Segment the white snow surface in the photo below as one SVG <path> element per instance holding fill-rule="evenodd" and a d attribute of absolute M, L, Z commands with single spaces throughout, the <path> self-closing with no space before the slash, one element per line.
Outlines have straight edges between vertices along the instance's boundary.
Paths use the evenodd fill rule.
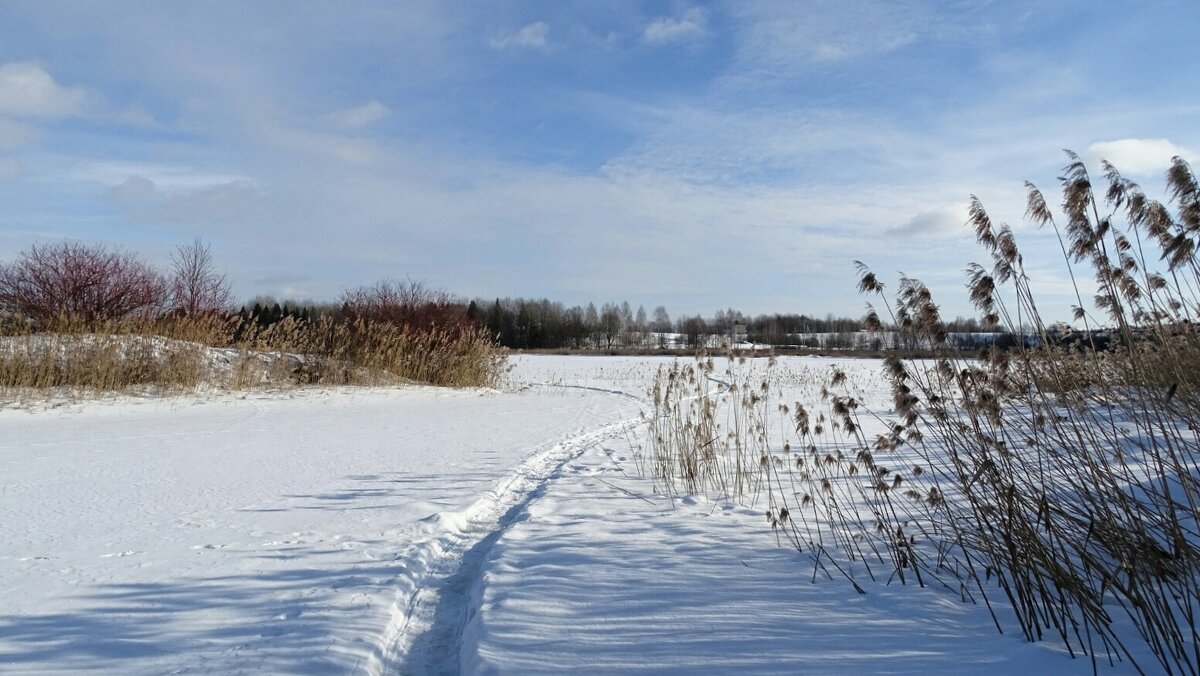
<path fill-rule="evenodd" d="M 670 359 L 526 356 L 517 358 L 502 390 L 450 390 L 426 387 L 317 389 L 156 399 L 117 398 L 46 409 L 0 410 L 0 671 L 7 673 L 406 673 L 410 674 L 507 673 L 1091 673 L 1091 663 L 995 630 L 986 610 L 939 590 L 877 583 L 863 596 L 835 580 L 812 581 L 812 560 L 775 541 L 760 509 L 662 495 L 638 470 L 639 420 L 655 368 Z M 784 359 L 796 371 L 826 372 L 834 360 Z M 837 362 L 862 374 L 878 367 L 878 361 Z"/>

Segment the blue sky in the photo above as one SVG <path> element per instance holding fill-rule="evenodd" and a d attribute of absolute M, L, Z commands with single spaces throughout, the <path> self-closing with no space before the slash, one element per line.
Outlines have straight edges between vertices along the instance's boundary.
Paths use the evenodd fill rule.
<path fill-rule="evenodd" d="M 1200 159 L 1200 96 L 1189 35 L 1200 23 L 1200 4 L 1189 0 L 1150 2 L 814 2 L 44 2 L 0 3 L 0 259 L 10 259 L 35 242 L 64 238 L 119 244 L 163 264 L 174 246 L 198 236 L 208 241 L 243 299 L 258 294 L 319 299 L 385 277 L 410 277 L 464 296 L 545 296 L 573 303 L 620 301 L 705 314 L 730 306 L 749 312 L 861 313 L 852 260 L 862 259 L 887 279 L 901 271 L 930 283 L 948 315 L 967 314 L 962 268 L 983 257 L 963 225 L 968 195 L 978 194 L 995 218 L 1015 225 L 1034 282 L 1054 316 L 1066 316 L 1067 278 L 1047 234 L 1021 225 L 1025 178 L 1052 194 L 1068 147 L 1095 163 L 1106 157 L 1158 196 L 1171 155 Z"/>

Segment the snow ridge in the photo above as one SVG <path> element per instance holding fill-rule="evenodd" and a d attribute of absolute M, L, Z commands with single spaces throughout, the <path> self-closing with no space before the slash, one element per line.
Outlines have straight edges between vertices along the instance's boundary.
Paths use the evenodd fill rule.
<path fill-rule="evenodd" d="M 458 674 L 461 670 L 459 650 L 463 628 L 477 608 L 472 605 L 487 556 L 493 544 L 512 525 L 526 518 L 528 506 L 545 492 L 547 485 L 560 475 L 565 465 L 604 440 L 625 435 L 642 420 L 635 416 L 589 431 L 582 430 L 531 455 L 496 489 L 489 490 L 463 511 L 439 513 L 426 519 L 422 527 L 428 538 L 416 544 L 403 559 L 403 570 L 390 618 L 365 666 L 365 672 L 373 676 L 397 673 L 428 674 Z"/>

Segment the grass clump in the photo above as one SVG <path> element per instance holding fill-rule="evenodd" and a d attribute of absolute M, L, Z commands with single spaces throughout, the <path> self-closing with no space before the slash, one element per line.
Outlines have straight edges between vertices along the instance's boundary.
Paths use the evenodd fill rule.
<path fill-rule="evenodd" d="M 669 367 L 659 367 L 651 394 L 655 412 L 649 419 L 651 452 L 649 458 L 652 475 L 660 487 L 671 492 L 677 488 L 688 494 L 709 493 L 737 500 L 761 490 L 763 486 L 759 465 L 766 453 L 765 412 L 761 409 L 768 380 L 752 385 L 752 376 L 743 374 L 737 369 L 738 360 L 729 357 L 724 368 L 718 371 L 715 360 L 703 354 L 692 364 L 676 362 Z M 739 406 L 724 405 L 729 399 L 738 399 Z"/>
<path fill-rule="evenodd" d="M 301 321 L 290 318 L 265 326 L 241 331 L 241 341 L 235 346 L 250 352 L 280 352 L 298 356 L 292 371 L 299 382 L 331 384 L 382 384 L 407 381 L 446 386 L 494 386 L 503 373 L 506 357 L 496 349 L 486 332 L 476 328 L 435 326 L 420 328 L 364 318 L 346 319 L 324 317 L 309 321 Z"/>

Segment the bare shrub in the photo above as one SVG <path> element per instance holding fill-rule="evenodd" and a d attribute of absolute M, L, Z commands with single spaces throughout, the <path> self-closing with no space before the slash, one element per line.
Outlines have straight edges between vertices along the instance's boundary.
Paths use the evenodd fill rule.
<path fill-rule="evenodd" d="M 66 317 L 91 323 L 154 314 L 162 309 L 167 291 L 163 276 L 134 254 L 97 245 L 86 245 L 72 240 L 53 244 L 34 245 L 14 262 L 0 265 L 0 305 L 41 325 L 46 325 L 57 318 Z"/>
<path fill-rule="evenodd" d="M 386 323 L 415 330 L 468 330 L 471 324 L 466 317 L 465 308 L 446 292 L 430 289 L 420 281 L 408 280 L 401 281 L 388 279 L 344 292 L 340 299 L 343 314 L 349 319 Z"/>

